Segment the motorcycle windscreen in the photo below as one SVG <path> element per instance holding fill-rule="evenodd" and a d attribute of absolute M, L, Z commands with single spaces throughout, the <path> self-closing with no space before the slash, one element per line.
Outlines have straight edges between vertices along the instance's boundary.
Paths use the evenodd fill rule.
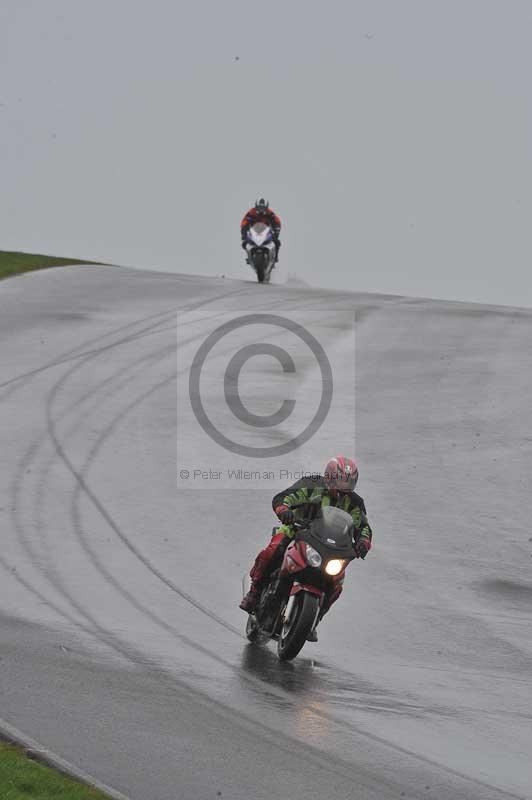
<path fill-rule="evenodd" d="M 339 548 L 351 548 L 354 529 L 354 524 L 351 515 L 341 509 L 332 506 L 328 506 L 323 508 L 320 516 L 313 521 L 311 525 L 311 531 L 313 536 L 325 543 L 333 543 Z"/>
<path fill-rule="evenodd" d="M 264 245 L 270 240 L 271 236 L 271 227 L 261 222 L 257 222 L 250 228 L 249 232 L 249 236 L 255 245 L 260 246 Z"/>

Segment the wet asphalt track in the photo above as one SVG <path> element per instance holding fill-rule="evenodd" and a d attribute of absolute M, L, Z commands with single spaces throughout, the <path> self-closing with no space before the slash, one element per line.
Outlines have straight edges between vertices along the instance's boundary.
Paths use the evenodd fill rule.
<path fill-rule="evenodd" d="M 29 274 L 0 283 L 1 534 L 0 627 L 0 717 L 55 753 L 134 800 L 184 800 L 216 798 L 428 798 L 473 800 L 532 796 L 532 536 L 529 513 L 532 484 L 532 312 L 389 297 L 355 295 L 100 267 L 76 267 Z M 211 316 L 242 311 L 333 313 L 334 308 L 354 308 L 357 314 L 357 448 L 362 470 L 361 486 L 374 528 L 376 547 L 365 563 L 352 566 L 343 596 L 320 630 L 320 643 L 308 646 L 293 664 L 280 665 L 271 648 L 250 648 L 242 636 L 244 616 L 237 608 L 241 576 L 271 528 L 270 491 L 176 491 L 176 313 L 201 309 L 207 330 Z"/>

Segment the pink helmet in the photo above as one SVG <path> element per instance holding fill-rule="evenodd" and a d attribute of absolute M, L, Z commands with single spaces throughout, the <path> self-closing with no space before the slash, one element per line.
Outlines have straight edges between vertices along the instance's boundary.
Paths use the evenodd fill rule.
<path fill-rule="evenodd" d="M 358 478 L 358 468 L 356 463 L 353 459 L 342 456 L 338 456 L 330 460 L 327 464 L 324 475 L 325 484 L 328 490 L 333 493 L 337 492 L 346 494 L 354 491 Z"/>

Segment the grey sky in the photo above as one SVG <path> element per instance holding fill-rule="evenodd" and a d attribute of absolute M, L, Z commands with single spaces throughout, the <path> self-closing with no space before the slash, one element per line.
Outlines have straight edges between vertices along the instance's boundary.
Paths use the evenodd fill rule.
<path fill-rule="evenodd" d="M 444 2 L 399 0 L 384 2 L 182 2 L 115 0 L 0 0 L 0 247 L 86 256 L 120 263 L 187 272 L 252 277 L 243 262 L 238 239 L 239 218 L 258 194 L 265 194 L 285 222 L 280 273 L 292 273 L 316 285 L 532 306 L 532 4 L 517 0 Z"/>

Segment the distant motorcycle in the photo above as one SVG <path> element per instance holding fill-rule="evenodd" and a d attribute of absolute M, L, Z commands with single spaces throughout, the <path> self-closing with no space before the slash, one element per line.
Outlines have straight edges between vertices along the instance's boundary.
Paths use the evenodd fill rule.
<path fill-rule="evenodd" d="M 280 555 L 282 562 L 269 576 L 268 581 L 261 593 L 255 613 L 249 615 L 246 628 L 246 635 L 249 641 L 263 643 L 272 638 L 277 640 L 277 653 L 281 661 L 291 660 L 300 652 L 317 621 L 327 594 L 332 588 L 332 578 L 342 575 L 350 561 L 356 558 L 354 547 L 354 524 L 351 516 L 343 510 L 329 506 L 318 510 L 314 520 L 295 524 L 295 535 Z M 247 587 L 243 584 L 244 594 Z"/>
<path fill-rule="evenodd" d="M 272 270 L 275 264 L 276 250 L 272 228 L 268 225 L 261 222 L 257 222 L 248 229 L 245 247 L 247 258 L 247 263 L 251 265 L 255 271 L 259 283 L 269 283 Z"/>

